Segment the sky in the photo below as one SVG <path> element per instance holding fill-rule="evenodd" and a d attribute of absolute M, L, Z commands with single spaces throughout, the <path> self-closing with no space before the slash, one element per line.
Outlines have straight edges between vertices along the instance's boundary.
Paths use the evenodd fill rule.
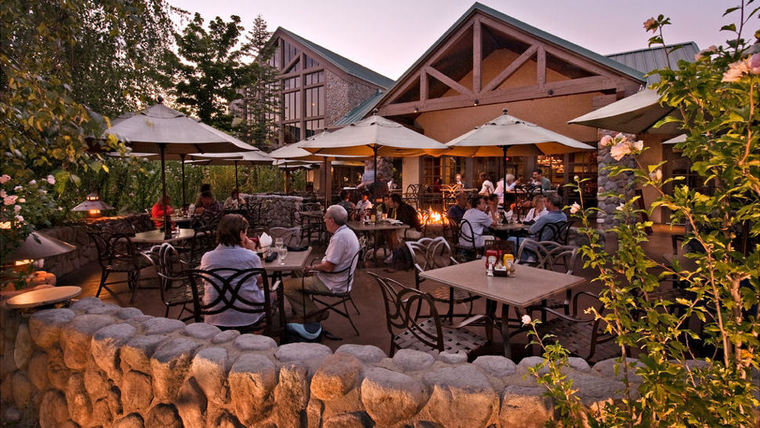
<path fill-rule="evenodd" d="M 397 79 L 473 4 L 473 0 L 386 0 L 373 2 L 362 0 L 168 0 L 170 4 L 191 12 L 198 12 L 207 20 L 219 16 L 227 20 L 232 15 L 239 15 L 246 30 L 250 29 L 256 16 L 260 15 L 267 21 L 270 32 L 280 26 L 392 79 Z M 667 27 L 664 33 L 666 44 L 695 41 L 700 49 L 724 43 L 730 33 L 719 32 L 720 27 L 738 19 L 736 13 L 721 19 L 724 10 L 737 4 L 736 0 L 480 0 L 483 4 L 531 25 L 601 54 L 609 54 L 645 48 L 651 34 L 644 31 L 642 23 L 648 18 L 660 14 L 670 17 L 673 25 Z M 756 18 L 744 33 L 747 39 L 759 26 Z"/>

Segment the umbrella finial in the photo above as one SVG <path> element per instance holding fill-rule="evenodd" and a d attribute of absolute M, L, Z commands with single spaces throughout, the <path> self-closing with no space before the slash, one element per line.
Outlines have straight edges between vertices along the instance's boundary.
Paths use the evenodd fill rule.
<path fill-rule="evenodd" d="M 164 98 L 163 97 L 159 95 L 157 98 L 157 102 L 158 104 L 162 104 L 164 100 Z"/>
<path fill-rule="evenodd" d="M 502 109 L 503 115 L 507 115 L 508 110 L 509 109 L 506 108 Z"/>
<path fill-rule="evenodd" d="M 379 111 L 377 108 L 374 108 L 373 111 L 373 115 L 378 115 Z"/>

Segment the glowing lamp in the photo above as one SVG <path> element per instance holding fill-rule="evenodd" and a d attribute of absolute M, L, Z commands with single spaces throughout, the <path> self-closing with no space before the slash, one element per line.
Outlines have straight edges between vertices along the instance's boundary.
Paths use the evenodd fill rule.
<path fill-rule="evenodd" d="M 32 232 L 19 246 L 12 251 L 7 260 L 3 262 L 3 266 L 21 269 L 33 264 L 37 268 L 42 268 L 44 263 L 44 259 L 55 256 L 68 253 L 76 249 L 76 247 L 66 242 L 50 237 L 38 232 Z"/>
<path fill-rule="evenodd" d="M 90 218 L 96 218 L 101 215 L 101 211 L 114 209 L 113 207 L 107 204 L 100 200 L 97 193 L 91 193 L 86 196 L 86 200 L 78 205 L 72 209 L 72 211 L 79 212 L 87 212 Z"/>

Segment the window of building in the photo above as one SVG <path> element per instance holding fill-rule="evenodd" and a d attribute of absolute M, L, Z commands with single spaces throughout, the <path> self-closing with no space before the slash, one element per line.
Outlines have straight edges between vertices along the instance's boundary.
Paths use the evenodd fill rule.
<path fill-rule="evenodd" d="M 286 123 L 284 126 L 284 130 L 285 144 L 295 143 L 299 141 L 303 138 L 301 132 L 300 122 L 295 122 L 291 123 Z"/>
<path fill-rule="evenodd" d="M 300 86 L 300 76 L 296 76 L 296 77 L 289 78 L 287 79 L 283 79 L 283 85 L 284 89 L 292 89 L 299 88 Z"/>
<path fill-rule="evenodd" d="M 305 75 L 305 84 L 306 86 L 314 84 L 322 83 L 324 78 L 324 74 L 323 70 L 318 72 L 310 73 Z"/>
<path fill-rule="evenodd" d="M 306 58 L 305 65 L 304 69 L 310 69 L 319 66 L 319 62 L 318 62 L 309 56 L 307 54 Z"/>
<path fill-rule="evenodd" d="M 305 137 L 309 137 L 316 134 L 320 132 L 324 129 L 325 125 L 324 119 L 319 119 L 317 120 L 310 120 L 305 122 L 306 126 Z"/>
<path fill-rule="evenodd" d="M 325 87 L 321 86 L 310 88 L 305 90 L 306 104 L 306 117 L 311 117 L 320 116 L 324 115 L 324 88 Z"/>
<path fill-rule="evenodd" d="M 301 99 L 299 91 L 295 91 L 286 93 L 284 97 L 284 120 L 287 121 L 301 118 Z"/>

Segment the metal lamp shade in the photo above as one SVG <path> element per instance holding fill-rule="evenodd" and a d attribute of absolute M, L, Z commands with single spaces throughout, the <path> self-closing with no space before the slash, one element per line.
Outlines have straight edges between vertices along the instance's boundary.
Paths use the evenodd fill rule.
<path fill-rule="evenodd" d="M 76 249 L 75 246 L 65 242 L 45 235 L 37 232 L 32 232 L 24 241 L 23 243 L 10 254 L 8 261 L 13 262 L 25 260 L 38 260 L 68 253 Z"/>

